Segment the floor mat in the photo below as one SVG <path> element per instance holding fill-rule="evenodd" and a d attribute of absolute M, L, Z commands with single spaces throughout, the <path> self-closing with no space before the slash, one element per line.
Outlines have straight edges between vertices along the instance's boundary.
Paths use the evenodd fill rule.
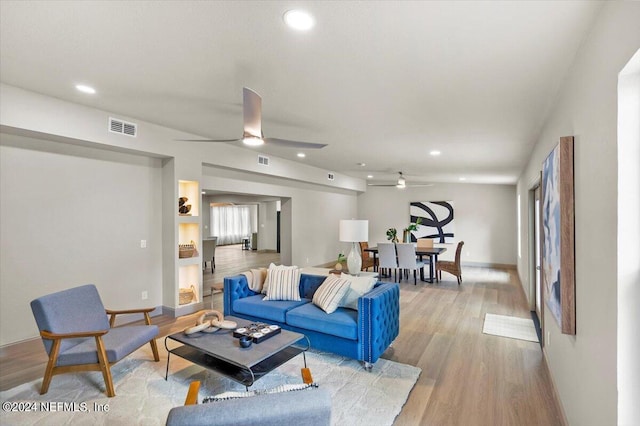
<path fill-rule="evenodd" d="M 491 314 L 487 313 L 485 317 L 483 332 L 485 334 L 495 335 L 505 337 L 530 341 L 535 342 L 539 342 L 534 323 L 532 319 Z"/>

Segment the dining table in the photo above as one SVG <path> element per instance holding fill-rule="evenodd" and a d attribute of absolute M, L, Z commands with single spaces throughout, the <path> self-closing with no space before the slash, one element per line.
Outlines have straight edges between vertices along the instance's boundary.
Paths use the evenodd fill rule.
<path fill-rule="evenodd" d="M 434 277 L 435 263 L 438 259 L 438 255 L 445 253 L 447 249 L 444 247 L 416 247 L 416 254 L 422 262 L 424 256 L 429 256 L 429 278 L 427 281 L 424 277 L 422 273 L 420 279 L 427 282 L 432 283 L 434 282 Z M 374 263 L 374 271 L 377 271 L 378 265 L 377 257 L 378 253 L 378 247 L 377 246 L 373 247 L 369 247 L 364 249 L 365 252 L 373 253 Z"/>

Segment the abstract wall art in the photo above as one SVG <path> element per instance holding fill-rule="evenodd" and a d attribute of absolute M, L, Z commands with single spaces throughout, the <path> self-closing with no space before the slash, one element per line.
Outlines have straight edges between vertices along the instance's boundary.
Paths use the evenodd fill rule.
<path fill-rule="evenodd" d="M 575 276 L 574 253 L 574 184 L 573 161 L 573 137 L 562 137 L 559 144 L 555 147 L 544 161 L 542 172 L 542 228 L 543 241 L 542 248 L 542 269 L 543 291 L 545 303 L 560 327 L 563 334 L 576 334 L 575 313 Z"/>
<path fill-rule="evenodd" d="M 410 222 L 415 223 L 420 217 L 422 220 L 416 231 L 412 231 L 411 236 L 411 241 L 415 242 L 419 238 L 431 238 L 437 243 L 449 243 L 453 242 L 455 226 L 454 228 L 454 209 L 452 201 L 424 201 L 420 202 L 410 202 Z"/>

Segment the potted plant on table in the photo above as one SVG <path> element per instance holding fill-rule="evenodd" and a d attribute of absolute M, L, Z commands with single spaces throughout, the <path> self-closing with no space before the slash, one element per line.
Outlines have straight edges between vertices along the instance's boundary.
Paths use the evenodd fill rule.
<path fill-rule="evenodd" d="M 346 262 L 347 258 L 346 257 L 343 253 L 339 253 L 338 255 L 337 262 L 335 266 L 335 270 L 340 271 L 343 269 L 343 263 Z"/>
<path fill-rule="evenodd" d="M 398 242 L 397 233 L 397 229 L 395 228 L 390 228 L 386 231 L 387 239 L 393 243 L 397 243 Z"/>
<path fill-rule="evenodd" d="M 422 218 L 418 217 L 415 223 L 410 223 L 408 227 L 403 230 L 403 242 L 407 243 L 411 242 L 411 234 L 409 234 L 413 231 L 417 231 L 418 227 L 422 222 Z"/>

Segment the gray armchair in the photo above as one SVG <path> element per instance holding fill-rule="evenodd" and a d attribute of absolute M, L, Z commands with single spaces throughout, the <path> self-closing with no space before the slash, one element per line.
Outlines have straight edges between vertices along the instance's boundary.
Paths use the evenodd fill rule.
<path fill-rule="evenodd" d="M 159 331 L 157 326 L 151 324 L 149 314 L 154 308 L 114 311 L 105 309 L 95 286 L 90 284 L 43 296 L 31 302 L 31 307 L 49 359 L 45 372 L 40 394 L 47 393 L 52 377 L 58 374 L 77 371 L 101 371 L 104 378 L 107 396 L 111 397 L 115 395 L 110 368 L 115 363 L 145 344 L 150 343 L 155 361 L 160 361 L 155 339 Z M 114 327 L 116 315 L 139 313 L 144 314 L 146 325 Z M 107 315 L 111 316 L 109 321 Z"/>
<path fill-rule="evenodd" d="M 306 424 L 316 426 L 329 426 L 331 419 L 331 399 L 327 390 L 319 388 L 268 394 L 262 394 L 245 398 L 231 399 L 196 405 L 199 383 L 194 381 L 191 385 L 184 406 L 175 407 L 170 410 L 166 423 L 167 426 L 242 426 L 249 425 L 272 426 L 295 425 Z"/>

